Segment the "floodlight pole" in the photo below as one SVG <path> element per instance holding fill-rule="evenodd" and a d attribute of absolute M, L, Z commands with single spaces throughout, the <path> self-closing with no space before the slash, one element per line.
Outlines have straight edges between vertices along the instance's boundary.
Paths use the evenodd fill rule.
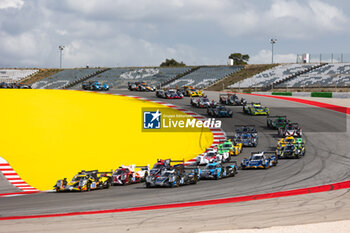
<path fill-rule="evenodd" d="M 270 42 L 272 46 L 272 65 L 274 62 L 274 45 L 277 41 L 277 39 L 272 38 L 271 37 Z"/>
<path fill-rule="evenodd" d="M 62 67 L 62 54 L 65 47 L 64 45 L 61 45 L 57 48 L 59 48 L 60 54 L 60 70 Z"/>

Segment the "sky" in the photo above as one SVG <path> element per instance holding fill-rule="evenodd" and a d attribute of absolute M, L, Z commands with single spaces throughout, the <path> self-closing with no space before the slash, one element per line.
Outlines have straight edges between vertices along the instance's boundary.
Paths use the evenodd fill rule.
<path fill-rule="evenodd" d="M 27 67 L 50 68 L 59 67 L 59 45 L 64 45 L 63 56 L 63 68 L 91 66 L 112 67 L 137 66 L 157 66 L 167 58 L 173 58 L 188 65 L 227 65 L 228 56 L 232 53 L 238 52 L 250 55 L 249 64 L 271 63 L 271 38 L 277 39 L 274 49 L 275 54 L 274 61 L 280 63 L 296 61 L 296 54 L 305 53 L 349 53 L 350 19 L 350 1 L 343 0 L 200 0 L 61 0 L 0 0 L 0 67 Z"/>

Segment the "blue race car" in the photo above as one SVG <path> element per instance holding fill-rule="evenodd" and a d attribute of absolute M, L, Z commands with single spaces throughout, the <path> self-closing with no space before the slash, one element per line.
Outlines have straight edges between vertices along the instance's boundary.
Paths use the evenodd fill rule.
<path fill-rule="evenodd" d="M 233 112 L 225 107 L 220 105 L 219 106 L 213 107 L 211 107 L 207 108 L 207 114 L 212 117 L 218 118 L 223 117 L 221 118 L 227 117 L 232 118 L 232 116 Z"/>
<path fill-rule="evenodd" d="M 238 141 L 242 142 L 242 146 L 247 147 L 256 147 L 258 143 L 258 138 L 254 137 L 249 133 L 245 133 L 243 134 L 242 134 L 236 138 L 236 141 Z"/>
<path fill-rule="evenodd" d="M 109 85 L 104 83 L 101 83 L 97 81 L 90 81 L 88 82 L 83 82 L 82 84 L 82 88 L 83 90 L 87 90 L 104 91 L 108 91 L 109 89 Z"/>
<path fill-rule="evenodd" d="M 202 169 L 201 174 L 201 179 L 220 179 L 224 177 L 228 177 L 233 176 L 237 173 L 237 165 L 235 162 L 233 165 L 229 165 L 225 167 L 220 163 L 216 162 L 212 162 L 214 163 L 208 163 L 204 169 Z"/>
<path fill-rule="evenodd" d="M 251 156 L 247 159 L 248 158 L 244 158 L 241 163 L 241 167 L 242 169 L 257 168 L 262 168 L 266 169 L 277 165 L 278 161 L 277 156 L 276 158 L 275 152 L 251 152 Z"/>

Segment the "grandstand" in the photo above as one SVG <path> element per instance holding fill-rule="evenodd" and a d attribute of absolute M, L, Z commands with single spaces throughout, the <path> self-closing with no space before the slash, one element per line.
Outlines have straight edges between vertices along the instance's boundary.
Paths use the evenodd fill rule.
<path fill-rule="evenodd" d="M 91 69 L 67 69 L 59 72 L 49 77 L 43 79 L 39 81 L 32 84 L 32 88 L 43 89 L 60 89 L 73 82 L 84 78 L 93 75 L 102 70 L 103 69 L 93 68 Z"/>
<path fill-rule="evenodd" d="M 329 64 L 313 70 L 305 74 L 300 75 L 292 79 L 278 85 L 275 87 L 325 87 L 336 86 L 341 87 L 350 86 L 350 63 L 340 63 L 338 64 Z"/>
<path fill-rule="evenodd" d="M 214 67 L 201 67 L 195 71 L 184 76 L 164 86 L 167 87 L 174 88 L 178 87 L 187 86 L 192 86 L 198 88 L 203 88 L 229 75 L 242 69 L 244 67 L 240 66 L 218 66 Z"/>
<path fill-rule="evenodd" d="M 109 84 L 112 87 L 120 89 L 127 88 L 128 86 L 128 82 L 146 82 L 149 84 L 157 86 L 177 76 L 187 72 L 192 69 L 189 67 L 178 67 L 166 68 L 161 67 L 157 68 L 137 68 L 139 69 L 131 68 L 113 68 L 96 76 L 92 78 L 87 80 L 87 81 L 91 80 L 95 80 Z M 78 83 L 75 87 L 73 88 L 78 88 Z"/>
<path fill-rule="evenodd" d="M 0 82 L 13 83 L 17 83 L 31 75 L 32 75 L 39 71 L 40 70 L 34 69 L 0 69 Z"/>
<path fill-rule="evenodd" d="M 309 71 L 310 70 L 319 65 L 317 64 L 283 64 L 285 65 L 280 65 L 273 68 L 265 71 L 253 76 L 253 77 L 242 80 L 239 84 L 238 82 L 231 85 L 227 88 L 238 88 L 263 87 L 269 86 L 275 83 L 283 80 L 291 76 Z"/>

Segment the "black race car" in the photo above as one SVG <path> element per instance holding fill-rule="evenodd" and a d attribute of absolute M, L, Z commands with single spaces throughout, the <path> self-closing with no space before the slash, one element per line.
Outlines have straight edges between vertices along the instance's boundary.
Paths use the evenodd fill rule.
<path fill-rule="evenodd" d="M 207 114 L 212 117 L 221 118 L 226 118 L 224 117 L 231 118 L 232 118 L 233 112 L 229 109 L 223 106 L 219 105 L 220 106 L 212 107 L 207 108 Z"/>

